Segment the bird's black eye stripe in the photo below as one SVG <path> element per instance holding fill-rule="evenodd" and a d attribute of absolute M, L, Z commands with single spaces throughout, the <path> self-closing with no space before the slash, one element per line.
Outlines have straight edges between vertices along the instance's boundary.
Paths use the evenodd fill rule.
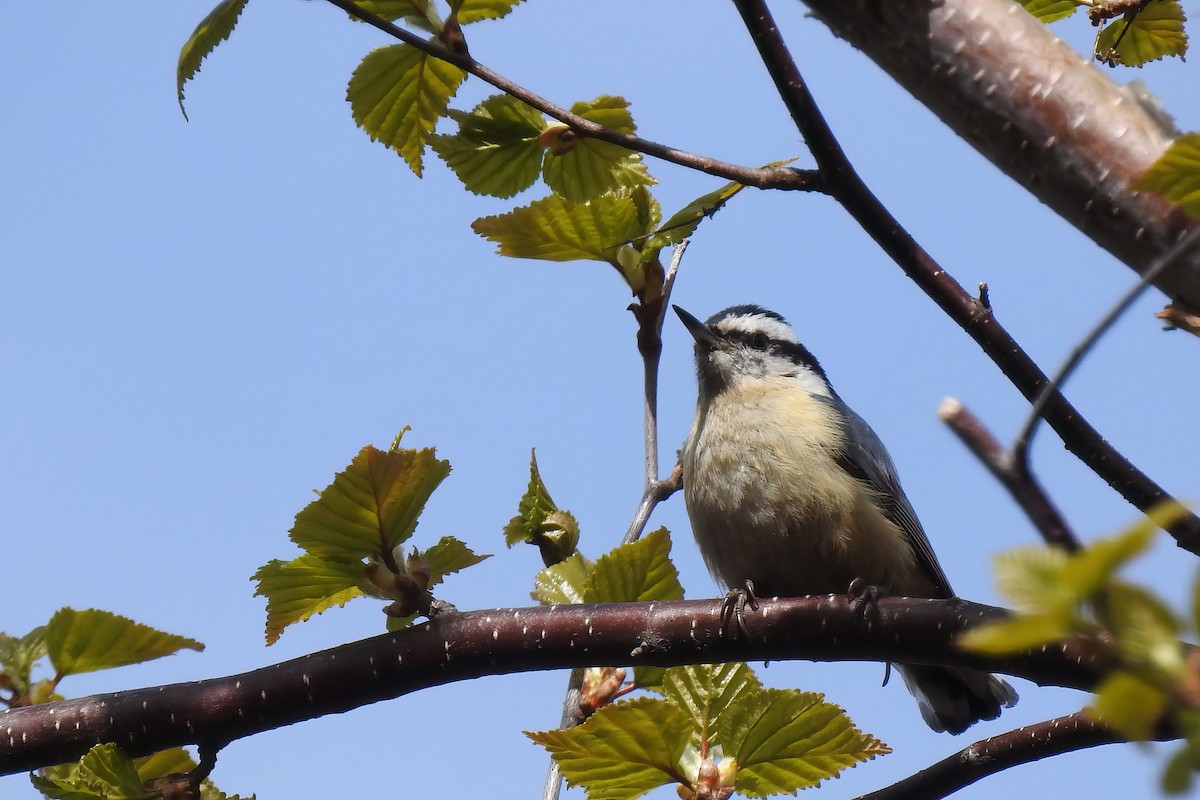
<path fill-rule="evenodd" d="M 749 344 L 755 349 L 762 351 L 766 351 L 770 348 L 772 341 L 764 332 L 756 332 L 750 337 Z"/>

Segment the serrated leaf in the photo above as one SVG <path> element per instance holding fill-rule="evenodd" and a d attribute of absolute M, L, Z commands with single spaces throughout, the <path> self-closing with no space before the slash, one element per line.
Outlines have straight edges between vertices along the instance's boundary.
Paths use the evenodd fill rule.
<path fill-rule="evenodd" d="M 1095 701 L 1090 710 L 1093 715 L 1132 741 L 1149 739 L 1155 725 L 1163 714 L 1168 700 L 1167 696 L 1160 690 L 1128 672 L 1116 672 L 1105 677 L 1097 689 Z"/>
<path fill-rule="evenodd" d="M 523 0 L 452 0 L 451 5 L 457 12 L 456 17 L 460 23 L 465 24 L 481 20 L 502 18 L 512 11 L 512 9 Z"/>
<path fill-rule="evenodd" d="M 570 786 L 585 786 L 589 800 L 632 800 L 659 786 L 676 781 L 678 765 L 691 735 L 691 725 L 684 711 L 667 702 L 646 697 L 603 707 L 580 726 L 570 729 L 525 733 L 549 751 Z"/>
<path fill-rule="evenodd" d="M 334 606 L 339 606 L 364 593 L 359 583 L 363 580 L 364 568 L 360 561 L 326 561 L 316 555 L 305 554 L 289 562 L 272 560 L 259 569 L 252 578 L 257 584 L 255 595 L 267 598 L 266 642 L 269 646 L 277 641 L 284 628 L 293 623 L 306 620 Z"/>
<path fill-rule="evenodd" d="M 408 540 L 415 529 L 418 518 L 431 494 L 450 472 L 449 462 L 437 459 L 433 448 L 417 450 L 407 449 L 383 451 L 367 445 L 317 498 L 297 514 L 290 538 L 304 550 L 327 561 L 350 562 L 366 557 L 389 558 L 393 549 Z"/>
<path fill-rule="evenodd" d="M 566 604 L 576 604 L 585 602 L 585 594 L 590 588 L 590 575 L 592 567 L 589 561 L 576 551 L 569 557 L 538 572 L 535 577 L 535 586 L 530 595 L 540 603 L 545 605 Z"/>
<path fill-rule="evenodd" d="M 463 542 L 452 536 L 442 536 L 438 542 L 422 553 L 427 560 L 431 573 L 429 589 L 441 582 L 447 575 L 455 573 L 479 563 L 492 556 L 488 554 L 476 554 Z"/>
<path fill-rule="evenodd" d="M 64 765 L 41 771 L 42 775 L 32 774 L 31 779 L 35 787 L 45 795 L 56 800 L 151 800 L 158 796 L 157 792 L 145 789 L 133 761 L 114 744 L 101 744 L 95 746 L 84 755 L 77 764 Z"/>
<path fill-rule="evenodd" d="M 1074 0 L 1017 0 L 1025 9 L 1043 23 L 1049 23 L 1072 16 L 1079 6 Z"/>
<path fill-rule="evenodd" d="M 841 707 L 825 702 L 820 694 L 790 690 L 765 689 L 759 692 L 743 694 L 731 709 L 726 734 L 729 740 L 721 742 L 726 755 L 734 758 L 739 766 L 734 787 L 745 795 L 761 797 L 773 794 L 792 793 L 837 775 L 843 770 L 892 751 L 882 741 L 857 729 Z"/>
<path fill-rule="evenodd" d="M 355 120 L 371 138 L 398 152 L 418 177 L 422 174 L 422 156 L 425 146 L 439 119 L 445 115 L 448 103 L 467 75 L 463 70 L 405 44 L 398 44 L 379 48 L 369 53 L 355 70 L 348 85 L 347 96 Z"/>
<path fill-rule="evenodd" d="M 665 670 L 662 679 L 662 691 L 665 697 L 687 712 L 692 721 L 694 732 L 692 747 L 699 750 L 701 740 L 719 742 L 723 746 L 732 741 L 732 728 L 728 722 L 729 710 L 741 708 L 738 701 L 748 695 L 760 692 L 763 686 L 750 667 L 743 663 L 733 663 L 676 667 Z"/>
<path fill-rule="evenodd" d="M 46 627 L 45 638 L 49 658 L 59 676 L 83 673 L 147 661 L 173 654 L 182 649 L 204 650 L 204 645 L 193 639 L 164 632 L 110 612 L 93 609 L 79 611 L 69 608 L 61 608 L 51 619 Z"/>
<path fill-rule="evenodd" d="M 1061 612 L 1018 616 L 1010 620 L 979 626 L 963 633 L 957 639 L 958 645 L 963 649 L 991 655 L 1008 655 L 1062 639 L 1072 633 L 1070 612 L 1065 610 Z"/>
<path fill-rule="evenodd" d="M 533 543 L 541 528 L 548 514 L 557 509 L 540 474 L 536 459 L 536 451 L 531 449 L 530 476 L 526 491 L 519 501 L 517 514 L 504 526 L 505 543 L 509 547 L 522 542 Z"/>
<path fill-rule="evenodd" d="M 13 637 L 0 633 L 0 673 L 6 675 L 12 686 L 18 696 L 30 694 L 33 665 L 47 653 L 45 638 L 45 626 L 38 626 L 21 637 Z"/>
<path fill-rule="evenodd" d="M 1171 202 L 1179 204 L 1189 216 L 1200 218 L 1200 133 L 1192 133 L 1178 137 L 1132 186 L 1135 190 L 1155 192 Z"/>
<path fill-rule="evenodd" d="M 1171 682 L 1182 681 L 1187 670 L 1182 646 L 1178 638 L 1182 630 L 1182 626 L 1171 610 L 1163 602 L 1141 587 L 1115 581 L 1103 594 L 1102 606 L 1105 621 L 1113 635 L 1117 647 L 1125 664 L 1132 667 L 1150 669 L 1155 676 Z"/>
<path fill-rule="evenodd" d="M 547 150 L 543 166 L 543 177 L 547 185 L 557 194 L 577 202 L 587 202 L 603 194 L 657 183 L 647 172 L 641 154 L 610 143 L 587 137 L 579 137 L 569 151 L 559 155 Z M 604 95 L 590 102 L 576 102 L 570 111 L 588 120 L 624 133 L 635 133 L 636 129 L 625 98 Z"/>
<path fill-rule="evenodd" d="M 595 260 L 607 262 L 619 268 L 617 257 L 620 246 L 647 233 L 639 223 L 638 206 L 628 193 L 601 196 L 588 204 L 575 203 L 558 195 L 551 195 L 504 214 L 477 219 L 471 226 L 475 232 L 499 245 L 497 252 L 505 256 L 556 261 Z"/>
<path fill-rule="evenodd" d="M 745 187 L 740 183 L 730 182 L 693 200 L 666 220 L 651 236 L 651 242 L 660 247 L 678 243 L 692 235 L 702 220 L 715 214 L 720 208 Z"/>
<path fill-rule="evenodd" d="M 537 138 L 547 128 L 545 119 L 540 112 L 517 99 L 502 94 L 488 97 L 469 113 L 450 111 L 449 115 L 460 124 L 457 134 L 430 137 L 430 145 L 456 174 L 467 189 L 475 193 L 508 198 L 532 185 L 540 175 L 543 152 Z"/>
<path fill-rule="evenodd" d="M 437 13 L 434 3 L 429 0 L 354 0 L 362 8 L 388 20 L 402 20 L 413 26 L 434 34 L 441 32 L 444 26 L 444 22 Z"/>
<path fill-rule="evenodd" d="M 1102 30 L 1096 40 L 1096 56 L 1104 61 L 1129 66 L 1140 66 L 1167 56 L 1185 56 L 1188 41 L 1184 28 L 1185 14 L 1178 0 L 1153 0 L 1136 14 L 1131 21 L 1124 17 L 1113 21 Z"/>
<path fill-rule="evenodd" d="M 998 593 L 1018 609 L 1030 612 L 1039 612 L 1071 605 L 1075 598 L 1064 592 L 1060 583 L 1062 570 L 1068 557 L 1062 550 L 1044 547 L 1022 547 L 998 554 L 992 561 Z"/>
<path fill-rule="evenodd" d="M 219 44 L 230 36 L 249 0 L 222 0 L 199 24 L 181 49 L 177 65 L 177 97 L 181 111 L 187 120 L 187 115 L 184 106 L 184 85 L 198 72 L 202 62 Z"/>
<path fill-rule="evenodd" d="M 683 592 L 677 572 L 669 557 L 671 546 L 669 535 L 665 529 L 659 529 L 634 542 L 622 545 L 597 559 L 592 569 L 584 602 L 594 603 L 607 602 L 643 602 L 653 600 L 682 600 Z"/>

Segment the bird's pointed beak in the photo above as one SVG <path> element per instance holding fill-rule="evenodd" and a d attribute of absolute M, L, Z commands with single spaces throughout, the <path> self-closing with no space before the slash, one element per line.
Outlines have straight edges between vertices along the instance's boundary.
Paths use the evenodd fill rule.
<path fill-rule="evenodd" d="M 698 345 L 711 349 L 715 348 L 720 344 L 720 340 L 707 325 L 677 305 L 672 306 L 686 328 L 696 341 Z"/>

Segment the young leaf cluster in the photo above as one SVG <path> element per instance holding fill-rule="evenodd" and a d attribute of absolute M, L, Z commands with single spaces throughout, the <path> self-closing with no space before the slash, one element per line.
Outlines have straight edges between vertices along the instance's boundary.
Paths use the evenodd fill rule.
<path fill-rule="evenodd" d="M 34 785 L 44 796 L 53 800 L 157 800 L 161 798 L 190 796 L 191 783 L 187 774 L 196 767 L 196 762 L 184 748 L 174 748 L 133 760 L 114 744 L 101 744 L 95 746 L 76 763 L 48 767 L 30 776 Z M 199 800 L 241 800 L 240 796 L 224 794 L 207 777 L 199 784 Z"/>
<path fill-rule="evenodd" d="M 1187 630 L 1200 631 L 1200 580 L 1196 585 L 1191 624 L 1187 626 L 1164 602 L 1147 590 L 1116 577 L 1122 567 L 1148 548 L 1156 531 L 1182 512 L 1178 505 L 1162 508 L 1121 534 L 1097 541 L 1075 555 L 1051 548 L 1025 548 L 1000 555 L 995 564 L 998 591 L 1020 612 L 1013 619 L 974 629 L 960 637 L 963 647 L 992 655 L 1011 655 L 1079 634 L 1095 636 L 1111 641 L 1121 667 L 1101 681 L 1089 712 L 1130 740 L 1149 740 L 1161 724 L 1174 724 L 1185 735 L 1186 746 L 1172 758 L 1164 775 L 1164 788 L 1175 793 L 1186 790 L 1200 765 L 1200 652 L 1179 639 Z"/>
<path fill-rule="evenodd" d="M 298 513 L 289 537 L 306 552 L 290 561 L 272 560 L 255 572 L 256 593 L 267 598 L 266 643 L 275 643 L 285 627 L 363 595 L 394 601 L 385 610 L 389 615 L 389 629 L 406 625 L 419 613 L 428 614 L 433 600 L 428 591 L 447 575 L 473 565 L 489 556 L 477 554 L 456 538 L 447 535 L 423 552 L 414 550 L 405 558 L 404 545 L 414 533 L 419 516 L 433 491 L 450 472 L 450 463 L 436 458 L 434 449 L 400 449 L 399 437 L 387 451 L 367 445 L 315 500 Z"/>
<path fill-rule="evenodd" d="M 1081 7 L 1088 7 L 1089 20 L 1099 28 L 1093 48 L 1093 56 L 1099 61 L 1113 67 L 1118 65 L 1140 67 L 1149 62 L 1171 56 L 1184 58 L 1189 40 L 1184 29 L 1186 17 L 1179 0 L 1016 0 L 1027 10 L 1045 24 L 1070 17 Z"/>
<path fill-rule="evenodd" d="M 856 729 L 841 708 L 826 702 L 820 694 L 790 690 L 766 689 L 745 663 L 672 668 L 665 671 L 659 697 L 646 697 L 615 703 L 599 710 L 578 728 L 526 733 L 532 739 L 547 748 L 570 784 L 584 787 L 590 800 L 632 800 L 661 785 L 676 784 L 680 798 L 723 800 L 736 792 L 751 798 L 792 793 L 838 775 L 842 770 L 891 751 L 885 743 Z"/>

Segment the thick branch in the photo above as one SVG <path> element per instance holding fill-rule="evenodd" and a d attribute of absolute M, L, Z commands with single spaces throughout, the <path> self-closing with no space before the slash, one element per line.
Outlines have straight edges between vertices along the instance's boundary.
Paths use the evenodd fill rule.
<path fill-rule="evenodd" d="M 816 105 L 763 0 L 734 0 L 786 107 L 809 146 L 833 196 L 855 220 L 930 298 L 972 337 L 1025 397 L 1034 402 L 1049 379 L 992 315 L 991 309 L 966 292 L 909 234 L 863 182 L 845 156 Z M 1043 417 L 1072 453 L 1136 507 L 1147 513 L 1172 498 L 1165 490 L 1138 469 L 1104 439 L 1058 391 L 1046 399 Z M 1200 556 L 1200 519 L 1189 513 L 1168 528 L 1180 546 Z M 925 0 L 913 3 L 885 4 L 886 8 L 924 4 Z"/>
<path fill-rule="evenodd" d="M 1006 618 L 1006 611 L 961 600 L 881 599 L 869 614 L 851 607 L 844 595 L 762 601 L 744 614 L 745 633 L 724 624 L 722 600 L 500 609 L 447 615 L 425 624 L 230 677 L 108 694 L 0 712 L 0 775 L 75 760 L 97 742 L 115 742 L 135 756 L 193 742 L 214 748 L 245 736 L 448 683 L 489 675 L 580 666 L 651 665 L 663 666 L 740 660 L 878 660 L 903 663 L 954 664 L 1006 672 L 1041 683 L 1087 689 L 1115 663 L 1108 646 L 1077 638 L 1018 657 L 993 660 L 957 651 L 952 642 L 958 633 L 980 623 Z"/>
<path fill-rule="evenodd" d="M 608 142 L 670 162 L 753 187 L 810 191 L 823 191 L 819 177 L 815 172 L 782 167 L 749 168 L 694 154 L 612 129 L 581 117 L 517 84 L 480 63 L 464 51 L 452 50 L 437 39 L 426 39 L 404 29 L 348 0 L 327 0 L 332 4 L 397 39 L 437 58 L 456 66 L 572 128 L 576 134 Z"/>
<path fill-rule="evenodd" d="M 931 800 L 944 797 L 996 772 L 1048 757 L 1124 740 L 1083 712 L 1076 713 L 1023 727 L 979 741 L 953 755 L 886 788 L 861 796 L 856 800 Z"/>
<path fill-rule="evenodd" d="M 1195 223 L 1157 195 L 1132 192 L 1128 186 L 1160 155 L 1175 134 L 1157 113 L 1078 54 L 1012 0 L 908 0 L 883 4 L 874 0 L 804 0 L 819 19 L 869 57 L 989 160 L 1089 237 L 1139 273 Z M 1195 248 L 1154 282 L 1167 296 L 1200 306 L 1200 248 Z"/>

